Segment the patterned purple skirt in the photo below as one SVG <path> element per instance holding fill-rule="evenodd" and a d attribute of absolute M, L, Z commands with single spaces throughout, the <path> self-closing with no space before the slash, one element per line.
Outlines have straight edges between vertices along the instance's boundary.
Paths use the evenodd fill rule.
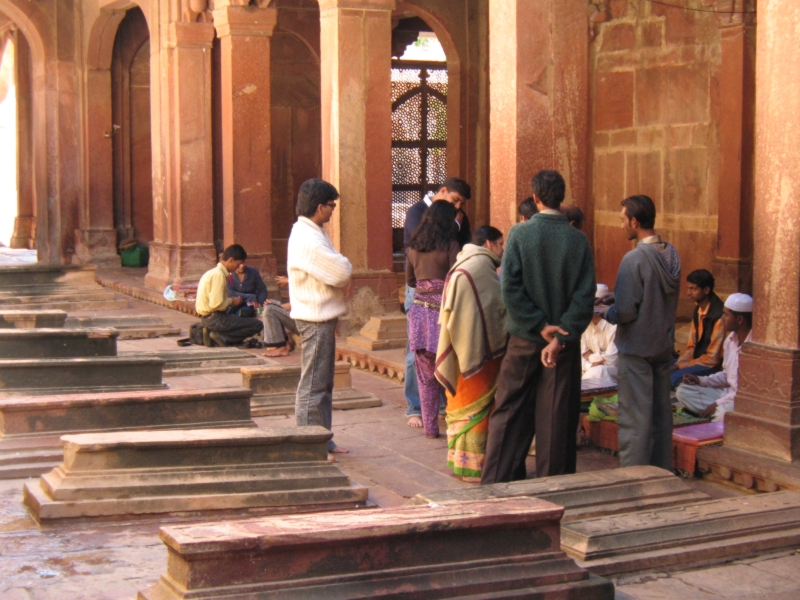
<path fill-rule="evenodd" d="M 409 337 L 409 351 L 426 350 L 435 354 L 437 350 L 440 329 L 438 324 L 439 314 L 439 309 L 418 304 L 420 302 L 437 306 L 441 303 L 444 280 L 419 280 L 416 287 L 415 302 L 408 311 Z"/>

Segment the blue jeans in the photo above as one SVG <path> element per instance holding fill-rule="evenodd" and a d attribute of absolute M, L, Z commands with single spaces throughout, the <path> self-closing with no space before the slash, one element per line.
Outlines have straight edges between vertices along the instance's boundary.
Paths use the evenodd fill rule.
<path fill-rule="evenodd" d="M 338 318 L 323 322 L 313 322 L 296 320 L 297 329 L 302 339 L 301 364 L 301 374 L 297 390 L 295 412 L 297 426 L 309 426 L 320 425 L 331 431 L 332 423 L 332 397 L 335 363 L 335 329 Z M 328 450 L 332 451 L 336 446 L 332 439 L 328 441 Z"/>
<path fill-rule="evenodd" d="M 674 371 L 670 373 L 671 385 L 672 388 L 676 388 L 683 380 L 683 376 L 686 374 L 691 374 L 699 376 L 707 376 L 719 370 L 700 365 L 696 365 Z M 673 360 L 671 364 L 675 364 L 676 360 Z"/>
<path fill-rule="evenodd" d="M 404 392 L 407 402 L 407 406 L 406 417 L 416 416 L 421 417 L 421 407 L 415 360 L 415 353 L 411 352 L 407 343 L 405 362 Z M 413 303 L 415 288 L 411 288 L 406 285 L 404 307 L 407 314 Z"/>

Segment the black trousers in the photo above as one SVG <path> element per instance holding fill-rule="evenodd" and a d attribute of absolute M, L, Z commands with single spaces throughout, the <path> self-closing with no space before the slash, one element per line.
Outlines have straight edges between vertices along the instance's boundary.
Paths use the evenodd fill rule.
<path fill-rule="evenodd" d="M 263 329 L 263 322 L 257 318 L 249 318 L 221 312 L 216 312 L 202 317 L 203 326 L 211 332 L 215 332 L 221 335 L 226 345 L 237 345 L 243 342 L 247 338 L 259 334 Z"/>
<path fill-rule="evenodd" d="M 534 436 L 536 434 L 536 461 L 538 477 L 574 473 L 576 468 L 576 438 L 580 409 L 580 379 L 581 375 L 579 345 L 573 342 L 560 351 L 554 369 L 545 368 L 541 362 L 541 353 L 546 347 L 512 335 L 500 370 L 494 410 L 489 419 L 487 448 L 481 483 L 486 484 L 526 479 L 525 460 Z"/>

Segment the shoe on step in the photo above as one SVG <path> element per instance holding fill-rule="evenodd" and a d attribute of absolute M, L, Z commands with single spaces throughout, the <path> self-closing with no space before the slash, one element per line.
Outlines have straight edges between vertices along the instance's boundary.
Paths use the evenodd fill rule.
<path fill-rule="evenodd" d="M 224 339 L 220 333 L 216 332 L 209 332 L 210 339 L 216 344 L 214 345 L 221 347 L 225 347 L 226 343 Z"/>

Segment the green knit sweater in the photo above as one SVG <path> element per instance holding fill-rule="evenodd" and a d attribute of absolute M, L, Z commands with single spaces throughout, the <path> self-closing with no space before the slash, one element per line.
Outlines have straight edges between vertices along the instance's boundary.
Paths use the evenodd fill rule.
<path fill-rule="evenodd" d="M 539 344 L 546 344 L 540 333 L 545 325 L 554 324 L 569 332 L 568 336 L 556 335 L 563 342 L 578 342 L 592 318 L 596 286 L 592 253 L 586 236 L 569 224 L 566 218 L 561 215 L 537 213 L 531 220 L 514 226 L 509 233 L 502 265 L 502 295 L 508 311 L 508 329 L 511 334 Z"/>

